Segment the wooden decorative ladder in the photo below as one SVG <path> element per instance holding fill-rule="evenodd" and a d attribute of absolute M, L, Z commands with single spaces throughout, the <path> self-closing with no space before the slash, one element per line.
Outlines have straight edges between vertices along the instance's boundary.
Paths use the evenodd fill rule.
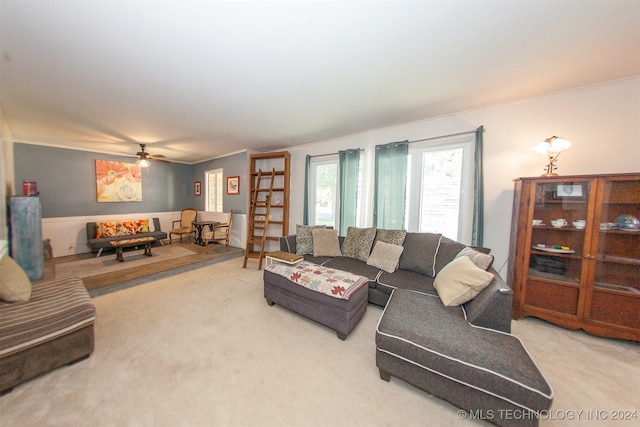
<path fill-rule="evenodd" d="M 245 269 L 249 258 L 258 258 L 258 270 L 262 269 L 262 263 L 265 256 L 265 246 L 267 239 L 267 231 L 270 219 L 270 213 L 274 184 L 276 172 L 274 167 L 271 172 L 264 173 L 260 169 L 255 179 L 255 185 L 252 190 L 249 220 L 249 227 L 243 265 Z M 262 181 L 269 179 L 269 188 L 262 187 Z M 264 200 L 260 200 L 261 193 L 266 195 Z M 260 249 L 255 249 L 257 245 Z"/>

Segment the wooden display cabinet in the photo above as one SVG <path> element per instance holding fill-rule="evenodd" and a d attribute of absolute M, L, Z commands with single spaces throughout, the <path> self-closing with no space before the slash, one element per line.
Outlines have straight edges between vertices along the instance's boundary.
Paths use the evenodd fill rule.
<path fill-rule="evenodd" d="M 514 292 L 513 319 L 529 316 L 534 316 L 564 327 L 583 330 L 596 335 L 640 341 L 640 226 L 635 223 L 640 216 L 640 174 L 613 174 L 605 175 L 521 178 L 515 180 L 515 184 L 508 281 Z M 564 218 L 568 223 L 563 226 L 554 226 L 551 221 Z M 577 222 L 584 219 L 584 228 Z"/>

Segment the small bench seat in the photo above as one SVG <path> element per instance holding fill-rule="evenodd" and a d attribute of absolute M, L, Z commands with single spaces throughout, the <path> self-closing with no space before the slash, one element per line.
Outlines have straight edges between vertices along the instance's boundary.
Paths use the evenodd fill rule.
<path fill-rule="evenodd" d="M 467 320 L 462 307 L 444 307 L 439 297 L 404 289 L 395 289 L 379 321 L 376 332 L 376 363 L 379 368 L 381 378 L 387 381 L 394 376 L 466 410 L 484 414 L 485 420 L 498 425 L 538 425 L 538 415 L 549 409 L 553 398 L 552 390 L 519 339 L 511 334 L 472 325 Z"/>

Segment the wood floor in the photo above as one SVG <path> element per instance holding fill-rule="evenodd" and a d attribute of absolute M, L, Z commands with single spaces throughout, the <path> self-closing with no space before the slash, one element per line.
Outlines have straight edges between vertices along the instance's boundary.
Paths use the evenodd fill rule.
<path fill-rule="evenodd" d="M 90 290 L 138 279 L 149 275 L 167 271 L 191 265 L 210 261 L 215 258 L 234 255 L 242 256 L 245 250 L 232 247 L 227 251 L 224 246 L 215 244 L 209 246 L 208 253 L 205 253 L 205 247 L 191 243 L 185 242 L 174 241 L 172 245 L 180 246 L 197 253 L 195 256 L 190 256 L 171 259 L 161 263 L 157 263 L 133 268 L 127 268 L 127 262 L 122 263 L 122 269 L 115 272 L 89 277 L 83 279 L 86 288 Z M 84 253 L 80 254 L 54 258 L 45 260 L 45 268 L 43 280 L 49 280 L 55 278 L 55 265 L 61 263 L 70 262 L 95 257 L 96 253 Z M 115 250 L 105 251 L 100 255 L 103 257 L 115 257 Z M 165 245 L 170 244 L 166 240 Z"/>

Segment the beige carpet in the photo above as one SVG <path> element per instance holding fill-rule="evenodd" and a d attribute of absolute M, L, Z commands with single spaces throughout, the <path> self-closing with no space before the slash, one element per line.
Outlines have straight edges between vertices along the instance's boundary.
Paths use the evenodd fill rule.
<path fill-rule="evenodd" d="M 124 268 L 130 268 L 157 263 L 161 263 L 168 260 L 197 254 L 196 252 L 177 246 L 170 246 L 165 246 L 151 247 L 152 257 L 145 256 L 143 249 L 125 251 L 123 255 L 124 262 L 117 261 L 114 253 L 106 253 L 99 257 L 57 264 L 55 266 L 55 278 L 73 275 L 83 278 L 114 272 Z"/>
<path fill-rule="evenodd" d="M 20 386 L 0 399 L 0 426 L 418 426 L 486 425 L 480 421 L 459 420 L 458 409 L 393 377 L 389 383 L 380 380 L 375 363 L 374 333 L 382 309 L 370 304 L 362 321 L 346 341 L 339 340 L 334 332 L 278 306 L 269 307 L 262 296 L 262 272 L 252 268 L 242 269 L 242 257 L 92 299 L 97 307 L 96 350 L 88 360 L 55 371 Z M 582 332 L 565 330 L 535 319 L 514 321 L 514 333 L 520 336 L 554 390 L 553 419 L 542 419 L 540 426 L 631 426 L 637 423 L 611 420 L 612 410 L 640 410 L 640 377 L 639 346 L 633 343 L 593 337 Z M 609 419 L 600 421 L 587 420 L 587 411 L 608 411 Z M 583 410 L 579 423 L 565 418 Z"/>

